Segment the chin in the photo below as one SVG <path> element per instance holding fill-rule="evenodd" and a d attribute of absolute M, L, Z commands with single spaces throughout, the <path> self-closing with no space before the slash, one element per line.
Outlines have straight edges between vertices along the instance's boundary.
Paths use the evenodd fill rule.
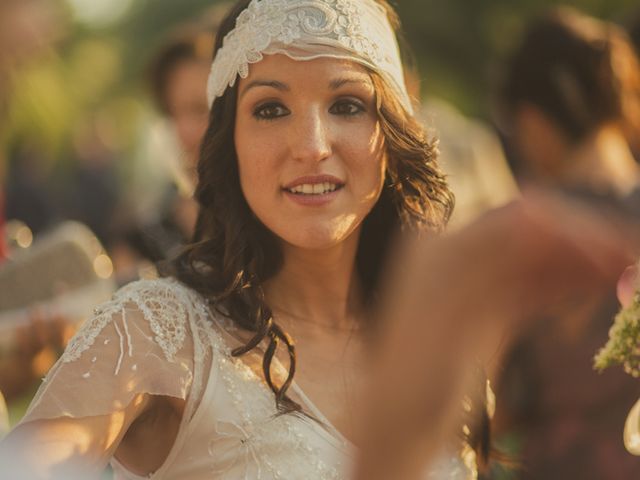
<path fill-rule="evenodd" d="M 341 244 L 351 238 L 355 232 L 359 231 L 360 222 L 357 222 L 355 218 L 341 218 L 328 222 L 320 222 L 309 225 L 301 225 L 296 228 L 292 225 L 289 225 L 286 231 L 274 232 L 281 240 L 290 245 L 301 249 L 314 250 L 326 250 Z"/>

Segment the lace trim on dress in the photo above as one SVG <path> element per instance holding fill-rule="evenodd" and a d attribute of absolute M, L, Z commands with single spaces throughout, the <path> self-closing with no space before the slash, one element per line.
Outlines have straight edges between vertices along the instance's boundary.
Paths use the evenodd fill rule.
<path fill-rule="evenodd" d="M 125 330 L 124 335 L 116 325 L 122 353 L 126 342 L 128 349 L 128 355 L 132 356 L 132 344 L 126 317 L 126 304 L 133 303 L 140 309 L 155 335 L 154 339 L 161 348 L 168 361 L 174 361 L 176 352 L 183 347 L 186 336 L 187 315 L 185 306 L 187 298 L 185 289 L 182 295 L 179 289 L 175 288 L 176 282 L 164 280 L 132 282 L 114 294 L 113 298 L 95 309 L 93 320 L 84 324 L 69 344 L 62 357 L 62 362 L 66 363 L 74 361 L 80 358 L 81 354 L 93 345 L 96 338 L 116 315 L 121 314 Z"/>
<path fill-rule="evenodd" d="M 198 294 L 173 279 L 158 279 L 134 282 L 122 288 L 108 301 L 95 309 L 95 316 L 87 319 L 71 341 L 60 359 L 48 373 L 21 423 L 37 420 L 64 417 L 78 418 L 111 414 L 125 408 L 137 394 L 160 395 L 186 399 L 184 418 L 189 420 L 201 399 L 204 378 L 211 363 L 211 351 L 210 342 L 205 330 L 209 314 Z"/>

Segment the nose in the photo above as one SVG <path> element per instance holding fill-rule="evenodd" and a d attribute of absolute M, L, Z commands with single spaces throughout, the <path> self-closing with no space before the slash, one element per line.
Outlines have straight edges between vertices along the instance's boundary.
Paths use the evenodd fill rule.
<path fill-rule="evenodd" d="M 327 119 L 319 109 L 311 109 L 302 115 L 298 115 L 293 124 L 293 129 L 290 139 L 290 147 L 293 158 L 299 161 L 308 161 L 317 162 L 327 159 L 331 154 L 331 139 L 330 128 Z"/>

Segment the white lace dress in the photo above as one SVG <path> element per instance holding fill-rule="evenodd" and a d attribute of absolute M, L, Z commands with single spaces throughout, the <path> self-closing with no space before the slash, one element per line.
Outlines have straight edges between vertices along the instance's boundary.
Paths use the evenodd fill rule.
<path fill-rule="evenodd" d="M 321 420 L 325 425 L 297 415 L 277 415 L 273 394 L 261 377 L 241 359 L 230 356 L 231 339 L 229 322 L 213 316 L 205 301 L 200 295 L 172 278 L 135 282 L 119 290 L 110 301 L 96 308 L 94 317 L 85 322 L 60 359 L 45 378 L 22 422 L 66 416 L 74 418 L 109 414 L 126 407 L 137 394 L 144 393 L 176 397 L 186 400 L 186 407 L 176 440 L 164 464 L 147 478 L 173 480 L 196 480 L 301 479 L 310 480 L 349 479 L 355 448 L 322 415 L 295 384 L 292 388 L 307 410 Z M 474 479 L 476 474 L 455 457 L 424 477 L 435 479 Z M 116 461 L 111 459 L 116 479 L 140 479 Z"/>

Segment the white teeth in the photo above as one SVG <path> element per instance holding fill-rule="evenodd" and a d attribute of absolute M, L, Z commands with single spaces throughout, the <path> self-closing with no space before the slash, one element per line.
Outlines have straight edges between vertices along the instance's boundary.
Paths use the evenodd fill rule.
<path fill-rule="evenodd" d="M 292 188 L 288 189 L 291 193 L 310 195 L 317 195 L 329 193 L 335 191 L 338 187 L 337 185 L 329 182 L 323 182 L 325 183 L 311 184 L 304 184 L 296 186 Z"/>

